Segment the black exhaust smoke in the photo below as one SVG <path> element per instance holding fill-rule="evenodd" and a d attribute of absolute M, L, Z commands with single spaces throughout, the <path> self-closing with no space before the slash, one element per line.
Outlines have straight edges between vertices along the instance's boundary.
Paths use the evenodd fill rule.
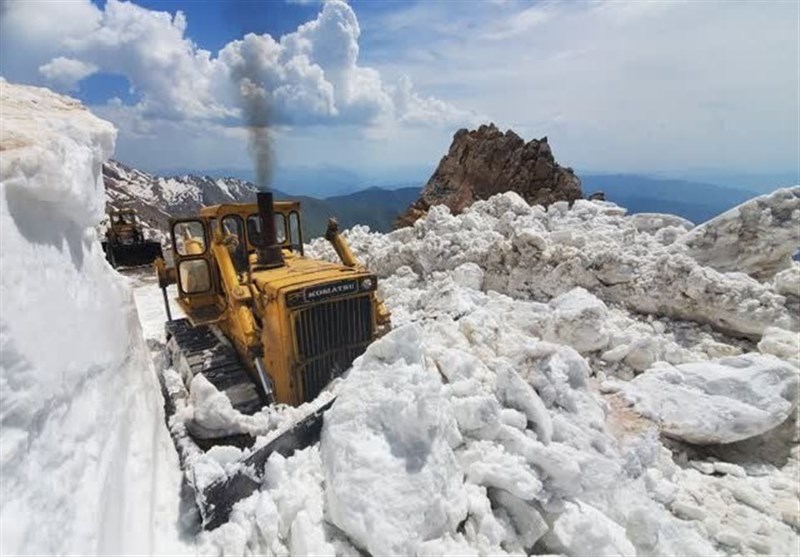
<path fill-rule="evenodd" d="M 271 184 L 273 165 L 273 155 L 270 138 L 270 132 L 271 116 L 269 106 L 269 95 L 263 87 L 258 85 L 249 75 L 239 79 L 239 90 L 243 115 L 248 131 L 249 149 L 255 164 L 256 185 L 261 190 L 268 190 Z"/>
<path fill-rule="evenodd" d="M 273 201 L 273 196 L 272 192 L 257 192 L 257 201 L 259 213 L 262 222 L 262 232 L 260 240 L 260 245 L 257 245 L 257 249 L 259 264 L 264 267 L 271 268 L 279 267 L 284 265 L 281 246 L 278 244 L 275 223 Z"/>

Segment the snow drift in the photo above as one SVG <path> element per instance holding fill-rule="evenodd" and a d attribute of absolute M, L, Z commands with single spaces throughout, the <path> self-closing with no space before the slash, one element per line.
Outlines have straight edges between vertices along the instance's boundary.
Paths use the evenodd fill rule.
<path fill-rule="evenodd" d="M 626 215 L 626 210 L 611 203 L 579 200 L 570 209 L 566 202 L 555 203 L 547 209 L 528 205 L 516 194 L 510 191 L 487 201 L 476 202 L 461 215 L 453 216 L 446 207 L 436 206 L 412 228 L 401 229 L 387 235 L 371 233 L 364 227 L 354 227 L 346 237 L 368 266 L 385 277 L 406 265 L 423 277 L 437 271 L 446 271 L 470 261 L 485 270 L 484 287 L 517 297 L 548 300 L 579 285 L 606 302 L 618 303 L 634 311 L 709 324 L 721 332 L 757 338 L 770 326 L 796 331 L 800 326 L 800 316 L 787 305 L 785 297 L 770 286 L 740 272 L 720 272 L 696 261 L 696 246 L 691 251 L 679 240 L 698 233 L 664 215 Z M 800 185 L 758 198 L 762 211 L 773 210 L 784 218 L 764 219 L 759 230 L 760 246 L 748 245 L 748 253 L 770 250 L 773 245 L 768 232 L 788 241 L 800 227 Z M 748 258 L 748 271 L 758 275 L 757 258 Z M 325 244 L 316 242 L 316 251 L 330 258 L 331 253 Z M 774 261 L 762 259 L 764 272 L 773 269 Z M 706 249 L 713 252 L 718 246 L 706 241 Z M 719 240 L 726 247 L 731 241 L 725 236 Z M 722 229 L 740 230 L 730 223 Z M 786 250 L 782 243 L 781 258 Z"/>
<path fill-rule="evenodd" d="M 378 289 L 392 312 L 393 331 L 370 346 L 331 392 L 338 398 L 326 416 L 320 444 L 287 459 L 275 456 L 268 462 L 264 489 L 237 505 L 230 522 L 200 538 L 203 553 L 232 553 L 482 555 L 529 552 L 574 555 L 700 555 L 748 553 L 793 553 L 798 545 L 797 432 L 797 315 L 793 281 L 797 266 L 778 272 L 771 282 L 761 282 L 741 272 L 723 273 L 698 262 L 681 240 L 693 231 L 692 223 L 667 215 L 625 215 L 625 210 L 608 203 L 579 201 L 572 206 L 531 207 L 511 192 L 477 203 L 457 217 L 438 206 L 411 228 L 380 235 L 358 226 L 345 233 L 358 256 L 381 276 Z M 800 213 L 777 210 L 785 219 L 766 219 L 758 237 L 771 246 L 769 226 L 777 226 L 776 237 L 786 237 L 786 227 L 797 226 Z M 793 204 L 800 187 L 764 197 L 758 203 L 766 215 L 774 202 Z M 337 260 L 330 246 L 321 239 L 306 248 L 309 255 Z M 675 444 L 668 437 L 714 447 Z M 758 267 L 757 257 L 746 257 L 750 272 Z M 725 229 L 741 229 L 727 217 Z M 763 258 L 765 270 L 776 262 Z"/>
<path fill-rule="evenodd" d="M 93 227 L 103 217 L 105 201 L 100 171 L 102 162 L 112 153 L 116 132 L 110 124 L 94 117 L 77 102 L 41 89 L 0 82 L 3 123 L 0 139 L 0 253 L 2 305 L 0 320 L 0 418 L 2 485 L 0 489 L 0 550 L 3 554 L 146 553 L 163 549 L 153 534 L 154 521 L 164 516 L 155 484 L 175 497 L 175 490 L 164 484 L 165 464 L 171 465 L 169 439 L 165 433 L 158 387 L 126 281 L 107 266 Z"/>
<path fill-rule="evenodd" d="M 796 440 L 775 442 L 790 456 L 779 466 L 757 460 L 744 466 L 664 446 L 658 432 L 705 444 L 749 440 L 782 424 L 795 431 L 798 372 L 791 355 L 799 318 L 784 279 L 765 284 L 742 273 L 722 273 L 697 262 L 680 242 L 692 225 L 666 215 L 625 216 L 625 210 L 608 203 L 579 201 L 572 206 L 530 207 L 511 192 L 477 203 L 456 218 L 438 206 L 412 228 L 383 235 L 358 226 L 346 233 L 358 256 L 381 275 L 380 290 L 393 314 L 394 330 L 356 361 L 325 426 L 320 447 L 328 521 L 360 548 L 370 551 L 430 554 L 495 554 L 525 551 L 607 555 L 695 554 L 796 551 L 798 537 L 797 489 L 785 489 L 798 469 Z M 422 502 L 414 492 L 425 477 L 462 477 L 462 485 L 439 483 Z M 783 212 L 788 219 L 773 221 L 778 237 L 800 224 L 800 211 Z M 798 198 L 799 187 L 760 199 L 761 205 Z M 323 241 L 315 241 L 307 252 L 335 260 L 335 255 Z M 395 397 L 384 397 L 369 390 L 390 378 Z M 400 470 L 419 455 L 430 455 L 423 466 L 401 473 L 383 471 Z M 410 430 L 395 424 L 404 415 L 414 416 Z M 396 531 L 404 532 L 403 545 L 391 539 Z M 444 457 L 450 450 L 459 467 Z M 419 408 L 437 409 L 421 416 Z M 330 531 L 323 520 L 319 532 Z"/>

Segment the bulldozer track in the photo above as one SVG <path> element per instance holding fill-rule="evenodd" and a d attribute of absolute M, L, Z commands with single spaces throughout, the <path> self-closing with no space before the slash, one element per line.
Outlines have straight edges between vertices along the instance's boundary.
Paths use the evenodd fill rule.
<path fill-rule="evenodd" d="M 190 480 L 203 528 L 209 530 L 216 528 L 228 520 L 235 504 L 260 488 L 265 464 L 271 455 L 276 452 L 288 458 L 295 452 L 319 441 L 324 414 L 335 402 L 331 399 L 280 431 L 274 432 L 270 441 L 248 455 L 236 471 L 204 486 L 196 485 Z M 264 406 L 263 400 L 233 347 L 220 339 L 209 326 L 192 327 L 186 318 L 166 322 L 168 353 L 171 353 L 173 367 L 187 367 L 193 375 L 201 373 L 219 390 L 227 395 L 236 409 L 245 414 L 253 414 Z M 182 422 L 173 420 L 180 399 L 188 396 L 188 387 L 173 388 L 169 386 L 164 373 L 159 373 L 159 381 L 164 400 L 165 420 L 178 452 L 182 468 L 191 470 L 197 454 L 217 445 L 234 445 L 242 448 L 251 447 L 255 439 L 247 434 L 201 439 L 191 434 Z M 183 366 L 177 364 L 177 358 L 184 359 Z M 194 478 L 193 472 L 187 472 L 187 478 Z"/>
<path fill-rule="evenodd" d="M 177 359 L 183 359 L 192 377 L 201 374 L 220 391 L 226 394 L 234 408 L 243 414 L 252 415 L 265 406 L 265 402 L 233 347 L 221 340 L 209 326 L 192 327 L 187 319 L 177 319 L 166 323 L 167 341 L 174 340 L 177 350 L 172 350 L 173 365 L 178 365 Z"/>

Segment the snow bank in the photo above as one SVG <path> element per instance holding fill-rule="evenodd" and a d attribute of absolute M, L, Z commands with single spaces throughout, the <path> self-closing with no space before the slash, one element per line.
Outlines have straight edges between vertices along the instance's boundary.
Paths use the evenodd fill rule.
<path fill-rule="evenodd" d="M 112 153 L 116 132 L 110 124 L 94 117 L 77 102 L 42 89 L 18 86 L 0 80 L 0 102 L 4 108 L 0 143 L 0 253 L 2 308 L 0 319 L 0 415 L 2 486 L 0 490 L 0 552 L 4 554 L 135 553 L 176 550 L 152 532 L 156 522 L 168 518 L 171 508 L 165 511 L 162 493 L 178 496 L 173 476 L 163 466 L 174 466 L 176 459 L 163 426 L 162 403 L 126 281 L 108 267 L 93 228 L 102 217 L 105 206 L 100 164 Z"/>
<path fill-rule="evenodd" d="M 705 395 L 715 403 L 700 407 L 716 432 L 725 426 L 752 436 L 780 422 L 791 410 L 797 372 L 786 361 L 792 317 L 787 297 L 743 274 L 723 274 L 695 262 L 676 242 L 691 226 L 679 219 L 656 215 L 631 219 L 611 204 L 578 202 L 571 211 L 557 205 L 546 212 L 508 193 L 479 203 L 458 218 L 436 208 L 412 229 L 379 236 L 359 226 L 347 233 L 360 258 L 382 274 L 379 290 L 392 312 L 393 331 L 373 344 L 332 391 L 338 400 L 326 416 L 320 444 L 287 459 L 274 455 L 267 464 L 265 488 L 237 506 L 229 523 L 200 537 L 204 554 L 346 554 L 491 555 L 551 552 L 572 555 L 703 555 L 756 552 L 791 553 L 797 546 L 797 445 L 769 437 L 793 425 L 789 419 L 766 434 L 740 442 L 766 444 L 768 451 L 741 450 L 755 462 L 725 461 L 662 442 L 659 418 L 649 419 L 634 411 L 621 394 L 602 393 L 599 386 L 609 379 L 632 389 L 666 366 L 697 371 L 686 399 L 696 409 Z M 710 321 L 719 329 L 763 332 L 759 355 L 753 340 L 733 338 L 710 328 Z M 308 252 L 336 259 L 326 242 L 310 245 Z M 677 264 L 690 275 L 657 276 Z M 713 321 L 715 303 L 730 320 Z M 700 322 L 673 320 L 674 314 L 691 315 Z M 650 303 L 650 315 L 629 312 Z"/>
<path fill-rule="evenodd" d="M 612 385 L 621 390 L 639 412 L 656 420 L 665 434 L 695 444 L 732 443 L 764 433 L 783 423 L 797 406 L 798 376 L 800 372 L 796 367 L 773 356 L 754 354 L 746 355 L 716 361 L 672 366 L 663 363 L 652 368 L 627 383 L 616 382 Z"/>
<path fill-rule="evenodd" d="M 712 431 L 735 431 L 729 438 L 754 436 L 785 421 L 794 406 L 797 370 L 790 365 L 788 335 L 796 335 L 797 317 L 787 297 L 772 284 L 763 284 L 742 273 L 721 273 L 692 259 L 678 241 L 692 225 L 668 216 L 626 217 L 624 210 L 607 203 L 578 201 L 570 211 L 566 206 L 530 207 L 512 193 L 479 202 L 457 218 L 437 206 L 413 227 L 381 236 L 359 226 L 345 233 L 359 258 L 382 276 L 378 289 L 392 312 L 394 331 L 357 362 L 341 386 L 350 400 L 334 407 L 320 443 L 327 513 L 336 528 L 363 549 L 423 554 L 497 554 L 547 551 L 567 554 L 688 555 L 765 551 L 792 553 L 798 544 L 796 512 L 787 512 L 797 493 L 783 485 L 797 470 L 797 444 L 783 446 L 784 465 L 696 461 L 661 444 L 659 414 L 648 419 L 630 409 L 620 394 L 602 394 L 597 386 L 609 377 L 632 389 L 638 384 L 621 382 L 642 372 L 640 384 L 657 369 L 697 370 L 685 403 L 710 420 Z M 418 409 L 425 399 L 437 410 L 414 418 L 411 438 L 453 453 L 458 467 L 441 458 L 435 466 L 462 480 L 462 489 L 440 486 L 420 502 L 418 477 L 398 465 L 409 450 L 394 448 L 389 431 L 410 426 L 393 424 L 406 408 Z M 406 546 L 384 541 L 387 523 L 406 533 Z M 326 242 L 309 245 L 308 253 L 336 260 Z M 754 341 L 726 336 L 731 332 L 763 339 L 757 349 L 785 360 L 756 354 Z M 726 474 L 725 480 L 700 481 L 709 465 L 711 474 Z M 423 527 L 411 510 L 436 518 Z M 464 517 L 454 529 L 447 508 Z M 323 522 L 316 533 L 335 539 Z M 386 484 L 379 483 L 381 469 L 388 469 Z M 463 492 L 466 496 L 466 516 L 461 514 Z"/>
<path fill-rule="evenodd" d="M 564 203 L 553 204 L 546 210 L 537 206 L 530 207 L 512 191 L 475 203 L 462 214 L 454 217 L 444 206 L 433 207 L 427 216 L 413 226 L 384 235 L 369 232 L 368 228 L 357 226 L 345 233 L 357 256 L 382 276 L 390 276 L 405 265 L 422 278 L 467 263 L 477 264 L 484 273 L 482 287 L 522 298 L 549 300 L 579 285 L 607 303 L 615 303 L 638 312 L 707 323 L 719 331 L 758 338 L 767 327 L 774 326 L 796 331 L 800 326 L 800 315 L 788 307 L 783 285 L 779 291 L 740 272 L 722 273 L 695 260 L 679 240 L 688 234 L 686 224 L 667 215 L 660 217 L 653 215 L 628 217 L 623 209 L 607 202 L 577 200 L 571 209 Z M 749 252 L 768 251 L 773 247 L 770 230 L 776 238 L 788 238 L 800 227 L 800 211 L 786 209 L 800 191 L 800 187 L 760 198 L 759 207 L 775 218 L 765 218 Z M 310 253 L 335 259 L 335 253 L 320 239 L 310 245 Z M 750 260 L 745 271 L 754 272 L 756 264 Z"/>

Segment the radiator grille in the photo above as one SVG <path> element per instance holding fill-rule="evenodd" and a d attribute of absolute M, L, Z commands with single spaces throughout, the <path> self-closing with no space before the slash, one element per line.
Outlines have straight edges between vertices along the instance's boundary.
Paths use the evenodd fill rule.
<path fill-rule="evenodd" d="M 312 401 L 332 379 L 342 374 L 364 350 L 372 338 L 372 304 L 369 296 L 359 296 L 334 301 L 324 302 L 296 311 L 294 320 L 297 351 L 296 377 L 301 379 L 304 401 Z"/>

